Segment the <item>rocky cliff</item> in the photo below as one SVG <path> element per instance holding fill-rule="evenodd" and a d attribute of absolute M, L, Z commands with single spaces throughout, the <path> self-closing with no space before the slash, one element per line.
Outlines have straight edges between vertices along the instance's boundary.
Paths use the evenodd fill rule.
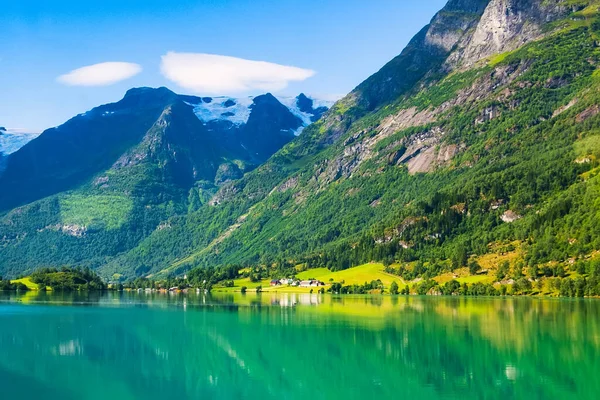
<path fill-rule="evenodd" d="M 550 0 L 546 1 L 532 0 L 490 0 L 487 5 L 475 29 L 467 35 L 456 42 L 457 47 L 449 57 L 447 63 L 450 67 L 468 68 L 478 61 L 493 55 L 513 50 L 533 40 L 540 39 L 544 34 L 543 26 L 583 7 L 565 0 Z"/>

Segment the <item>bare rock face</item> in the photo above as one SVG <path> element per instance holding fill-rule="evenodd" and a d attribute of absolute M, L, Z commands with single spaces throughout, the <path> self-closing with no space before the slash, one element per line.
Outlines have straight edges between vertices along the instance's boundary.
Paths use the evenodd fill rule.
<path fill-rule="evenodd" d="M 512 223 L 522 218 L 522 216 L 511 210 L 508 210 L 500 217 L 503 222 L 508 223 Z"/>
<path fill-rule="evenodd" d="M 67 224 L 69 225 L 64 225 L 60 228 L 63 233 L 67 235 L 76 237 L 80 238 L 86 235 L 87 231 L 87 227 L 85 226 L 74 224 Z"/>
<path fill-rule="evenodd" d="M 209 202 L 209 206 L 216 206 L 231 199 L 235 194 L 239 192 L 239 189 L 235 186 L 233 182 L 226 182 L 220 189 L 211 199 Z"/>
<path fill-rule="evenodd" d="M 459 44 L 458 49 L 447 59 L 447 64 L 456 67 L 468 68 L 480 60 L 493 55 L 513 50 L 541 36 L 541 25 L 564 15 L 573 10 L 565 5 L 566 0 L 490 0 L 474 32 Z"/>
<path fill-rule="evenodd" d="M 430 24 L 421 30 L 410 42 L 401 54 L 387 64 L 383 68 L 360 85 L 342 101 L 347 106 L 352 107 L 359 105 L 367 110 L 373 110 L 383 103 L 397 98 L 411 89 L 422 78 L 438 70 L 456 46 L 473 31 L 490 0 L 450 0 L 442 10 L 434 16 Z"/>
<path fill-rule="evenodd" d="M 465 33 L 469 31 L 478 21 L 478 17 L 483 13 L 490 0 L 450 0 L 444 8 L 432 20 L 427 31 L 425 38 L 425 44 L 434 48 L 441 49 L 445 52 L 450 52 L 462 39 Z"/>

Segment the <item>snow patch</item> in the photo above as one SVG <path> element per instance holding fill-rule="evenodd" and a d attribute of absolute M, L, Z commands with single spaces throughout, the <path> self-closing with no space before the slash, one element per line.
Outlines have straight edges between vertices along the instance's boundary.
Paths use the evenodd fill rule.
<path fill-rule="evenodd" d="M 295 136 L 299 136 L 303 131 L 306 127 L 312 123 L 312 117 L 314 117 L 314 114 L 305 112 L 299 109 L 298 104 L 297 105 L 298 99 L 297 97 L 277 97 L 277 100 L 289 109 L 291 113 L 301 119 L 303 125 L 293 132 Z M 312 108 L 315 110 L 321 107 L 325 107 L 329 110 L 334 103 L 334 101 L 320 100 L 314 98 L 310 96 L 306 96 L 313 102 Z"/>
<path fill-rule="evenodd" d="M 306 126 L 312 123 L 311 119 L 314 115 L 302 111 L 298 108 L 297 101 L 297 97 L 277 97 L 277 100 L 289 109 L 291 113 L 300 118 L 305 126 Z M 314 109 L 314 104 L 313 106 Z M 313 102 L 314 103 L 314 99 Z"/>
<path fill-rule="evenodd" d="M 251 107 L 254 102 L 254 96 L 237 98 L 221 96 L 219 97 L 205 97 L 199 98 L 200 103 L 186 103 L 193 107 L 194 112 L 199 119 L 204 122 L 223 121 L 228 121 L 235 125 L 239 126 L 247 123 L 251 113 Z M 289 109 L 292 114 L 298 117 L 302 121 L 302 125 L 292 133 L 297 136 L 304 130 L 304 128 L 312 123 L 313 114 L 301 111 L 297 104 L 297 97 L 276 97 L 279 102 Z M 313 110 L 322 107 L 330 108 L 335 102 L 327 100 L 321 100 L 309 97 L 313 102 Z"/>
<path fill-rule="evenodd" d="M 8 129 L 6 131 L 2 131 L 2 133 L 0 136 L 0 153 L 4 153 L 4 155 L 8 155 L 15 152 L 21 148 L 30 141 L 34 139 L 40 135 L 40 133 L 26 133 Z"/>
<path fill-rule="evenodd" d="M 204 122 L 219 121 L 229 121 L 235 125 L 239 125 L 247 123 L 251 112 L 250 107 L 253 103 L 254 97 L 235 98 L 227 97 L 212 97 L 210 102 L 201 101 L 203 103 L 195 104 L 187 103 L 194 107 L 194 112 L 199 119 Z"/>

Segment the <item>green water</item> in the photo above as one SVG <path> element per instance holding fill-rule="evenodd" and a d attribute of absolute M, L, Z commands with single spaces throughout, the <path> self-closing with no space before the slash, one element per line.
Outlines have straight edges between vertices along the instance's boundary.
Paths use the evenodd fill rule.
<path fill-rule="evenodd" d="M 0 398 L 87 399 L 245 399 L 357 399 L 596 399 L 600 397 L 600 301 L 572 301 L 568 300 L 357 297 L 337 298 L 315 295 L 180 296 L 132 294 L 78 295 L 0 295 Z"/>

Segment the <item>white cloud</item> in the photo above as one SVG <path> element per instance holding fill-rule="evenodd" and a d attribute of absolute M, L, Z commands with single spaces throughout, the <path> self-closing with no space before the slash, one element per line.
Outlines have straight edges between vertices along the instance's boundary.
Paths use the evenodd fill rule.
<path fill-rule="evenodd" d="M 122 62 L 105 62 L 76 69 L 68 73 L 58 77 L 57 81 L 70 86 L 107 86 L 130 78 L 140 73 L 142 69 L 140 65 L 132 63 Z"/>
<path fill-rule="evenodd" d="M 234 94 L 255 91 L 271 91 L 275 92 L 286 88 L 291 81 L 302 81 L 313 76 L 315 72 L 311 70 L 291 66 L 287 66 L 261 61 L 255 61 L 232 57 L 219 55 L 195 53 L 184 53 L 170 52 L 162 56 L 161 71 L 164 76 L 181 87 L 198 94 Z"/>

